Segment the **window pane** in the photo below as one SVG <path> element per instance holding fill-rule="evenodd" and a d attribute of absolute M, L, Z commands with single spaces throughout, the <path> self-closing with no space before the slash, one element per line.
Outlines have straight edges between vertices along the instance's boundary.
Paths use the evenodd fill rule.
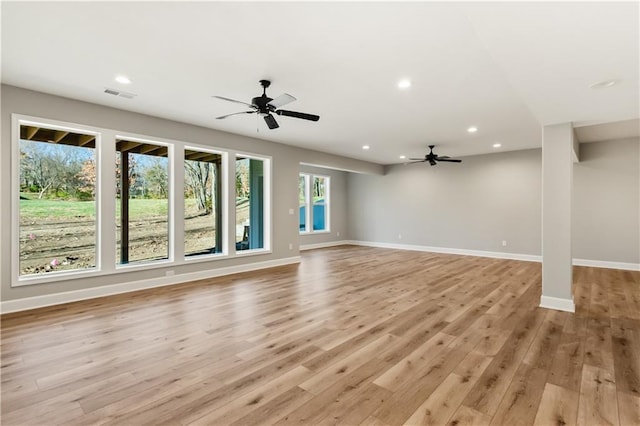
<path fill-rule="evenodd" d="M 307 189 L 308 175 L 300 175 L 299 178 L 299 230 L 302 232 L 307 231 L 307 211 L 306 207 L 307 201 Z"/>
<path fill-rule="evenodd" d="M 264 160 L 237 157 L 236 163 L 236 251 L 264 248 Z"/>
<path fill-rule="evenodd" d="M 186 149 L 184 162 L 185 174 L 184 200 L 185 204 L 184 222 L 185 238 L 185 255 L 187 256 L 222 253 L 223 238 L 221 190 L 222 164 L 220 154 L 202 152 Z"/>
<path fill-rule="evenodd" d="M 19 272 L 20 276 L 58 271 L 96 268 L 96 177 L 95 136 L 31 126 L 21 125 L 19 146 L 20 164 L 19 239 Z"/>
<path fill-rule="evenodd" d="M 118 264 L 124 264 L 135 262 L 168 259 L 168 194 L 168 151 L 166 146 L 131 141 L 119 140 L 117 144 L 116 171 L 116 194 L 117 198 L 116 209 L 117 254 Z"/>
<path fill-rule="evenodd" d="M 312 191 L 313 197 L 313 230 L 327 230 L 326 215 L 326 210 L 327 202 L 326 197 L 327 193 L 326 188 L 328 178 L 315 176 L 313 179 L 313 187 Z"/>

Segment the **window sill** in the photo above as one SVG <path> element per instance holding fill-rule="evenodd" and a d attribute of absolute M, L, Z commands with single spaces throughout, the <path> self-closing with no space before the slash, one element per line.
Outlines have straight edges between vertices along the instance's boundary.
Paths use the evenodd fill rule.
<path fill-rule="evenodd" d="M 249 249 L 251 250 L 236 251 L 235 256 L 236 257 L 243 257 L 255 255 L 271 254 L 273 250 L 267 249 Z"/>
<path fill-rule="evenodd" d="M 12 287 L 17 287 L 33 285 L 46 284 L 62 281 L 67 281 L 112 275 L 124 273 L 133 272 L 170 267 L 176 265 L 176 263 L 165 259 L 152 262 L 142 262 L 123 265 L 116 265 L 115 269 L 105 270 L 96 269 L 43 274 L 32 275 L 18 278 L 13 282 Z"/>
<path fill-rule="evenodd" d="M 302 236 L 312 235 L 325 234 L 329 234 L 332 232 L 329 230 L 319 230 L 315 231 L 308 231 L 300 232 L 299 234 Z"/>
<path fill-rule="evenodd" d="M 11 287 L 18 287 L 51 283 L 60 281 L 80 279 L 81 278 L 88 278 L 96 276 L 105 275 L 105 273 L 97 269 L 82 269 L 84 270 L 53 272 L 49 273 L 28 275 L 19 277 L 13 281 Z"/>
<path fill-rule="evenodd" d="M 111 275 L 155 269 L 160 269 L 210 261 L 227 260 L 237 258 L 271 254 L 273 250 L 267 249 L 252 249 L 254 250 L 238 251 L 232 256 L 228 254 L 211 255 L 191 258 L 186 258 L 181 262 L 163 260 L 154 262 L 119 265 L 111 270 L 100 270 L 96 269 L 92 270 L 66 271 L 48 273 L 22 277 L 17 279 L 12 283 L 11 288 L 18 287 L 47 284 L 62 281 L 74 281 L 78 279 L 84 279 Z"/>
<path fill-rule="evenodd" d="M 210 261 L 229 259 L 231 257 L 226 253 L 219 253 L 215 254 L 209 254 L 194 256 L 184 256 L 184 264 L 199 263 Z"/>

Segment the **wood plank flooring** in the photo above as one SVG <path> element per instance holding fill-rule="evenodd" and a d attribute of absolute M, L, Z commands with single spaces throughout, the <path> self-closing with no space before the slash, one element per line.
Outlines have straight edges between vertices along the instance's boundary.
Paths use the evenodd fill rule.
<path fill-rule="evenodd" d="M 538 263 L 348 246 L 303 252 L 301 264 L 63 305 L 3 316 L 1 326 L 1 421 L 3 425 L 217 425 L 314 424 L 375 425 L 425 424 L 442 425 L 640 425 L 640 273 L 583 267 L 574 268 L 576 314 L 539 308 L 541 267 Z"/>

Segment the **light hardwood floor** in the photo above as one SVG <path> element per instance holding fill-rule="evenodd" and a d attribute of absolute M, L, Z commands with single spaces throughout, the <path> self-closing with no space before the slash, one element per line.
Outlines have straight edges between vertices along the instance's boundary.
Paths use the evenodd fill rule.
<path fill-rule="evenodd" d="M 541 266 L 537 263 L 347 246 L 303 252 L 301 264 L 2 316 L 1 357 L 2 425 L 167 424 L 257 425 L 272 424 L 338 424 L 563 425 L 640 424 L 640 272 L 575 267 L 577 313 L 573 314 L 539 308 Z"/>

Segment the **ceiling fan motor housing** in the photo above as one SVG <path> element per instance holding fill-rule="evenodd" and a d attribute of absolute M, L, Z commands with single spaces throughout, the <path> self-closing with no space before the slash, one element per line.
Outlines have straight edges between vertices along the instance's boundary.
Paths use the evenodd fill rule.
<path fill-rule="evenodd" d="M 259 112 L 262 114 L 267 114 L 276 109 L 269 105 L 266 105 L 273 99 L 265 95 L 261 96 L 252 98 L 252 104 L 257 107 Z"/>

